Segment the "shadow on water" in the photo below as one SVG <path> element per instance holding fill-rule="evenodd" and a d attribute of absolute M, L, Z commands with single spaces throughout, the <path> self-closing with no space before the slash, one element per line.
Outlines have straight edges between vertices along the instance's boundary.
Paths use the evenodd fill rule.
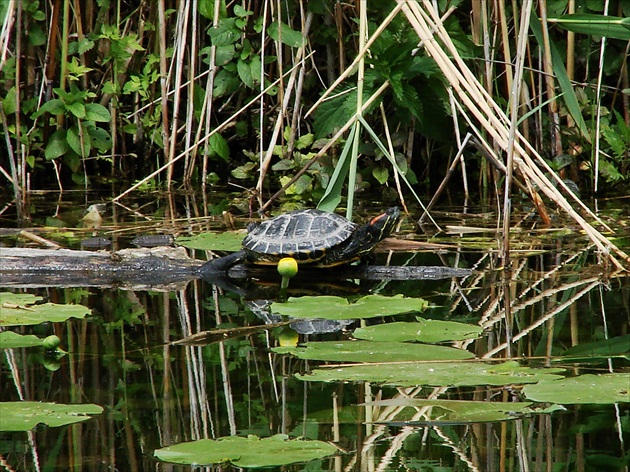
<path fill-rule="evenodd" d="M 50 426 L 50 412 L 40 417 L 26 411 L 18 420 L 34 415 L 34 428 L 6 427 L 10 411 L 0 410 L 2 464 L 9 470 L 191 470 L 191 465 L 177 465 L 156 459 L 155 450 L 199 439 L 254 435 L 264 439 L 278 433 L 300 438 L 334 443 L 335 453 L 309 463 L 284 466 L 282 470 L 577 470 L 627 470 L 629 432 L 630 278 L 606 268 L 581 236 L 559 224 L 556 230 L 538 230 L 523 217 L 515 227 L 512 270 L 502 270 L 492 218 L 483 213 L 435 212 L 451 234 L 430 235 L 431 242 L 446 246 L 438 250 L 378 252 L 375 265 L 458 267 L 472 271 L 413 280 L 343 278 L 327 281 L 318 271 L 290 284 L 288 296 L 311 301 L 299 309 L 304 325 L 277 313 L 293 303 L 271 305 L 279 280 L 247 276 L 219 281 L 187 276 L 176 286 L 85 283 L 2 287 L 0 291 L 34 294 L 51 303 L 85 305 L 90 315 L 61 321 L 7 326 L 5 330 L 42 339 L 54 333 L 67 353 L 54 356 L 38 341 L 29 347 L 3 346 L 0 406 L 29 401 L 102 406 L 102 413 L 72 411 L 69 416 L 86 421 Z M 175 215 L 150 221 L 131 211 L 99 227 L 97 236 L 107 235 L 117 250 L 139 233 L 165 228 L 177 236 L 222 228 L 217 219 L 175 221 Z M 40 235 L 71 248 L 91 232 L 70 228 L 42 231 L 48 220 L 32 222 Z M 627 389 L 596 385 L 610 373 L 623 374 Z M 355 314 L 352 306 L 385 299 L 391 300 L 366 314 Z M 402 294 L 419 308 L 388 312 L 387 307 L 399 302 Z M 412 233 L 413 222 L 407 219 L 397 239 L 428 239 Z M 315 324 L 312 318 L 330 318 L 331 304 L 343 322 Z M 252 444 L 244 444 L 231 455 L 236 465 Z M 569 383 L 579 378 L 591 380 L 592 388 Z M 2 305 L 3 324 L 14 305 Z M 199 332 L 207 337 L 181 343 Z M 333 352 L 320 352 L 333 341 Z M 467 326 L 467 334 L 452 331 Z M 551 386 L 551 394 L 540 387 Z"/>

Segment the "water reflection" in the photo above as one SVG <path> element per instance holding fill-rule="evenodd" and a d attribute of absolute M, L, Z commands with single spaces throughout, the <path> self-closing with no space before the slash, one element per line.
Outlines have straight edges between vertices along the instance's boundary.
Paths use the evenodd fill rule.
<path fill-rule="evenodd" d="M 514 414 L 510 420 L 469 422 L 449 419 L 452 413 L 411 400 L 446 400 L 523 403 L 522 385 L 427 386 L 399 387 L 372 383 L 306 382 L 294 376 L 310 372 L 323 363 L 270 352 L 286 333 L 284 325 L 266 329 L 248 299 L 249 292 L 190 278 L 178 287 L 94 287 L 88 282 L 70 287 L 27 288 L 55 303 L 83 303 L 93 311 L 89 318 L 50 325 L 10 328 L 20 333 L 57 334 L 68 353 L 55 371 L 47 370 L 33 347 L 3 350 L 1 401 L 33 400 L 72 404 L 94 403 L 105 408 L 104 413 L 81 423 L 56 428 L 41 426 L 30 432 L 2 432 L 2 463 L 17 470 L 191 470 L 187 467 L 156 461 L 154 449 L 195 439 L 254 434 L 263 437 L 277 433 L 335 442 L 342 452 L 308 467 L 323 470 L 531 470 L 628 470 L 629 403 L 572 405 L 551 413 Z M 358 297 L 361 291 L 426 298 L 433 307 L 422 314 L 423 318 L 477 323 L 485 329 L 482 337 L 448 344 L 474 353 L 478 359 L 518 359 L 522 365 L 563 367 L 569 376 L 587 373 L 628 372 L 628 345 L 610 343 L 604 352 L 601 344 L 570 359 L 562 356 L 573 347 L 603 340 L 626 340 L 630 315 L 630 279 L 601 266 L 597 254 L 580 248 L 576 235 L 552 235 L 534 231 L 519 239 L 510 272 L 503 270 L 494 248 L 474 249 L 471 235 L 449 236 L 453 249 L 441 252 L 379 254 L 377 263 L 424 265 L 474 268 L 475 272 L 465 277 L 408 281 L 381 281 L 350 285 L 359 293 L 340 292 L 343 296 Z M 415 320 L 418 312 L 354 322 L 335 332 L 298 334 L 300 341 L 349 339 L 355 326 Z M 245 327 L 259 327 L 246 335 L 230 336 L 202 345 L 180 345 L 173 342 L 202 331 L 230 330 Z M 303 470 L 304 464 L 288 466 L 282 470 Z M 545 409 L 550 405 L 535 402 L 532 408 Z M 318 286 L 319 294 L 330 288 Z"/>

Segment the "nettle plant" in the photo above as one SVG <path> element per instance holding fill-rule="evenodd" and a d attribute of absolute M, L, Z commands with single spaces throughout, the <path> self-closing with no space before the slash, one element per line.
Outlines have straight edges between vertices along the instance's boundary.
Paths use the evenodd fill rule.
<path fill-rule="evenodd" d="M 43 119 L 49 120 L 51 125 L 58 125 L 59 127 L 50 137 L 44 151 L 45 159 L 52 160 L 63 157 L 73 172 L 77 171 L 80 165 L 80 160 L 89 157 L 94 149 L 102 153 L 111 148 L 112 142 L 110 134 L 106 129 L 99 127 L 96 123 L 108 123 L 111 119 L 110 112 L 102 105 L 89 101 L 97 96 L 94 92 L 80 90 L 75 84 L 71 84 L 68 91 L 58 88 L 52 89 L 57 97 L 46 102 L 31 116 L 35 120 L 43 116 Z"/>

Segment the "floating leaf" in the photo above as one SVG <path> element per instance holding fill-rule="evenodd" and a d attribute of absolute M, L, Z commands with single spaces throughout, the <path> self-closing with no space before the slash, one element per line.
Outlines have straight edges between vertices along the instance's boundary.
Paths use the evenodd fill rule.
<path fill-rule="evenodd" d="M 453 360 L 469 359 L 475 357 L 470 351 L 443 346 L 389 342 L 353 341 L 326 341 L 324 342 L 308 342 L 299 347 L 273 348 L 274 352 L 291 354 L 301 359 L 347 362 L 395 362 L 418 361 Z"/>
<path fill-rule="evenodd" d="M 313 317 L 329 319 L 351 319 L 370 318 L 380 316 L 389 316 L 402 313 L 425 310 L 428 306 L 428 301 L 418 298 L 406 298 L 401 295 L 390 297 L 378 295 L 368 295 L 353 303 L 349 303 L 346 299 L 334 296 L 310 296 L 295 298 L 290 298 L 284 303 L 272 303 L 272 311 L 284 316 L 297 317 Z"/>
<path fill-rule="evenodd" d="M 16 294 L 8 292 L 0 292 L 0 305 L 1 309 L 0 322 L 0 326 L 25 325 L 33 325 L 45 322 L 62 322 L 72 317 L 77 318 L 82 318 L 90 313 L 90 309 L 80 305 L 46 303 L 42 304 L 34 304 L 42 298 L 26 294 Z"/>
<path fill-rule="evenodd" d="M 325 457 L 336 452 L 337 448 L 326 442 L 314 440 L 290 439 L 285 435 L 278 434 L 267 438 L 260 438 L 256 436 L 241 437 L 235 436 L 220 438 L 216 440 L 204 439 L 179 444 L 159 449 L 154 452 L 155 456 L 162 461 L 180 464 L 199 465 L 205 465 L 229 462 L 235 466 L 243 468 L 279 466 L 299 462 L 305 462 Z"/>
<path fill-rule="evenodd" d="M 296 375 L 299 379 L 307 381 L 366 381 L 398 386 L 416 386 L 420 385 L 437 386 L 515 385 L 533 383 L 543 380 L 555 380 L 561 378 L 557 373 L 565 371 L 560 368 L 553 368 L 537 369 L 521 366 L 516 361 L 511 361 L 501 364 L 493 365 L 482 363 L 461 362 L 457 363 L 438 363 L 434 362 L 420 363 L 399 363 L 372 365 L 368 364 L 330 368 L 320 368 L 307 375 Z"/>
<path fill-rule="evenodd" d="M 413 341 L 429 343 L 469 339 L 478 337 L 482 333 L 483 329 L 479 326 L 450 321 L 434 320 L 426 320 L 419 317 L 418 322 L 395 322 L 361 328 L 356 329 L 352 335 L 356 338 L 374 341 L 385 341 L 408 342 Z"/>
<path fill-rule="evenodd" d="M 540 402 L 550 402 L 564 404 L 599 404 L 626 403 L 630 402 L 630 375 L 626 373 L 612 373 L 600 375 L 587 374 L 567 379 L 548 381 L 542 381 L 534 385 L 529 385 L 523 388 L 523 392 L 528 399 Z"/>
<path fill-rule="evenodd" d="M 97 415 L 102 413 L 103 408 L 94 404 L 63 404 L 25 401 L 23 402 L 0 402 L 0 431 L 27 431 L 42 423 L 52 427 L 56 427 L 81 422 L 90 419 L 90 415 Z"/>
<path fill-rule="evenodd" d="M 192 249 L 226 251 L 239 251 L 242 247 L 242 242 L 244 235 L 243 231 L 228 231 L 221 233 L 203 233 L 188 237 L 179 237 L 175 240 L 177 244 Z"/>
<path fill-rule="evenodd" d="M 569 359 L 572 360 L 605 359 L 612 357 L 622 356 L 626 354 L 630 353 L 630 335 L 626 335 L 604 340 L 586 343 L 582 343 L 567 349 L 557 361 L 565 362 Z"/>
<path fill-rule="evenodd" d="M 378 416 L 373 419 L 373 423 L 391 423 L 420 424 L 433 423 L 446 424 L 453 423 L 457 424 L 479 422 L 491 422 L 517 419 L 525 415 L 547 413 L 557 410 L 562 410 L 562 406 L 554 405 L 549 408 L 531 408 L 532 402 L 504 402 L 486 401 L 438 400 L 418 399 L 402 397 L 394 399 L 377 401 L 365 403 L 369 406 L 401 407 L 393 417 L 388 417 L 386 421 L 379 421 Z"/>
<path fill-rule="evenodd" d="M 44 340 L 34 335 L 23 335 L 16 333 L 12 331 L 4 331 L 0 333 L 0 349 L 18 348 L 27 347 L 42 346 L 43 341 Z"/>

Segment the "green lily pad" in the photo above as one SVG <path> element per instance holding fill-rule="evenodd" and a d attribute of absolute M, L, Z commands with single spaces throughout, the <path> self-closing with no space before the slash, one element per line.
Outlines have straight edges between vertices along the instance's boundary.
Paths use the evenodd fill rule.
<path fill-rule="evenodd" d="M 617 337 L 593 342 L 582 343 L 567 349 L 557 361 L 564 362 L 568 360 L 586 360 L 607 359 L 613 357 L 627 357 L 630 352 L 630 335 L 625 335 Z"/>
<path fill-rule="evenodd" d="M 283 347 L 271 349 L 277 353 L 289 353 L 301 359 L 346 362 L 395 362 L 418 361 L 453 360 L 469 359 L 475 357 L 472 353 L 465 350 L 444 346 L 390 342 L 376 342 L 358 340 L 354 341 L 340 341 L 308 342 L 298 347 Z"/>
<path fill-rule="evenodd" d="M 278 466 L 299 462 L 305 462 L 322 458 L 337 452 L 337 448 L 327 442 L 312 440 L 295 439 L 291 440 L 285 435 L 278 434 L 267 438 L 260 438 L 256 436 L 241 437 L 233 436 L 220 438 L 216 440 L 206 439 L 182 443 L 155 450 L 154 455 L 160 460 L 173 463 L 194 465 L 205 465 L 229 462 L 235 466 L 243 468 L 265 467 Z"/>
<path fill-rule="evenodd" d="M 403 407 L 393 418 L 389 418 L 387 423 L 396 423 L 403 422 L 407 424 L 433 423 L 446 424 L 453 423 L 458 424 L 467 423 L 488 422 L 512 420 L 528 415 L 546 413 L 564 409 L 556 404 L 549 408 L 531 408 L 532 402 L 506 402 L 484 401 L 436 400 L 403 398 L 370 402 L 365 404 L 370 406 L 397 407 Z M 422 415 L 418 414 L 418 408 L 422 408 Z M 376 419 L 374 423 L 384 423 Z"/>
<path fill-rule="evenodd" d="M 622 373 L 610 373 L 601 375 L 586 374 L 571 378 L 551 381 L 542 381 L 536 384 L 524 387 L 523 392 L 527 399 L 540 402 L 550 402 L 564 404 L 601 404 L 624 403 L 630 402 L 630 374 Z"/>
<path fill-rule="evenodd" d="M 184 236 L 176 238 L 175 242 L 179 245 L 192 249 L 205 250 L 228 251 L 232 252 L 241 250 L 244 233 L 243 231 L 228 231 L 220 233 L 202 233 L 192 236 Z"/>
<path fill-rule="evenodd" d="M 94 404 L 63 404 L 25 401 L 23 402 L 0 402 L 0 431 L 27 431 L 32 429 L 39 424 L 45 424 L 51 427 L 57 427 L 80 422 L 90 419 L 91 415 L 97 415 L 103 413 L 103 408 Z"/>
<path fill-rule="evenodd" d="M 44 340 L 34 335 L 23 335 L 16 333 L 12 331 L 5 331 L 0 333 L 0 349 L 18 348 L 27 347 L 42 346 L 43 341 Z"/>
<path fill-rule="evenodd" d="M 344 298 L 333 296 L 308 296 L 296 298 L 291 297 L 284 303 L 273 303 L 271 307 L 272 311 L 284 316 L 306 318 L 312 317 L 338 320 L 347 319 L 362 319 L 383 316 L 389 316 L 397 314 L 416 311 L 420 312 L 425 310 L 428 306 L 428 301 L 418 298 L 406 298 L 401 295 L 390 297 L 378 295 L 368 295 L 351 304 Z"/>
<path fill-rule="evenodd" d="M 430 343 L 478 338 L 484 330 L 479 326 L 450 321 L 434 320 L 428 320 L 419 318 L 417 322 L 395 322 L 361 328 L 356 329 L 353 333 L 354 338 L 364 339 L 374 341 L 385 341 L 408 342 L 412 341 Z"/>
<path fill-rule="evenodd" d="M 82 305 L 60 304 L 49 303 L 37 304 L 43 298 L 27 294 L 16 294 L 8 292 L 0 292 L 0 326 L 29 325 L 35 325 L 44 322 L 62 322 L 72 317 L 77 318 L 82 318 L 90 313 L 90 309 Z"/>
<path fill-rule="evenodd" d="M 472 362 L 448 363 L 426 362 L 381 364 L 375 365 L 367 364 L 348 366 L 339 366 L 332 368 L 319 368 L 306 375 L 295 375 L 300 379 L 306 381 L 366 381 L 397 386 L 416 386 L 420 385 L 437 386 L 515 385 L 533 383 L 543 380 L 554 380 L 563 378 L 556 373 L 565 371 L 560 368 L 542 368 L 538 369 L 521 366 L 514 360 L 500 364 L 470 363 Z"/>

